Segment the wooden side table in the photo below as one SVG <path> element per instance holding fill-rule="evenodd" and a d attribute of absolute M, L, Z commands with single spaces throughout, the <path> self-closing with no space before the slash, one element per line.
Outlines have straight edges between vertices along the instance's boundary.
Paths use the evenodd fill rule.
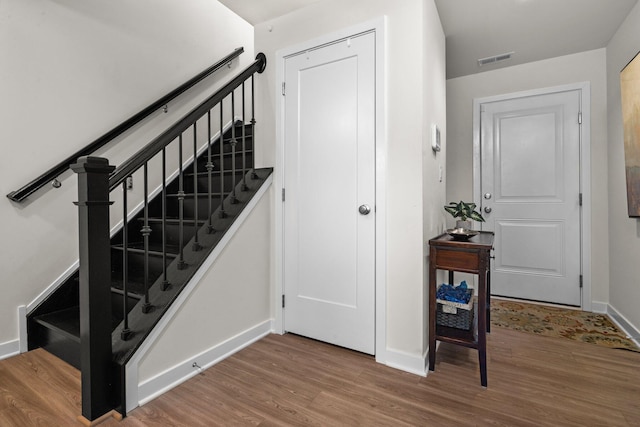
<path fill-rule="evenodd" d="M 436 340 L 460 345 L 478 350 L 482 386 L 487 387 L 486 352 L 486 333 L 490 331 L 490 252 L 493 246 L 494 234 L 490 232 L 482 232 L 466 241 L 455 240 L 446 233 L 429 240 L 430 251 L 429 262 L 429 370 L 435 371 Z M 438 269 L 449 271 L 449 282 L 453 285 L 453 271 L 476 274 L 479 276 L 477 293 L 478 297 L 477 310 L 477 330 L 472 326 L 470 331 L 448 327 L 436 324 L 436 311 L 437 307 L 436 298 L 436 273 Z"/>

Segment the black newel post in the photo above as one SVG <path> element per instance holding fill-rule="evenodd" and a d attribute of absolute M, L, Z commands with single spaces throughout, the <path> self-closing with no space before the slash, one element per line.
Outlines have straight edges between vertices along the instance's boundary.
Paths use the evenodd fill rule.
<path fill-rule="evenodd" d="M 78 200 L 76 204 L 79 208 L 79 272 L 81 356 L 82 416 L 90 421 L 94 420 L 112 410 L 111 399 L 112 369 L 111 324 L 111 307 L 110 282 L 111 274 L 109 222 L 109 175 L 116 167 L 109 165 L 107 159 L 95 157 L 81 157 L 71 168 L 78 176 Z"/>

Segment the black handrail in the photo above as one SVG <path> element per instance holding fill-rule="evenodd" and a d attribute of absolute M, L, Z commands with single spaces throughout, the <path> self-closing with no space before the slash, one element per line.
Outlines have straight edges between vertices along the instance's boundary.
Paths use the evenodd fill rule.
<path fill-rule="evenodd" d="M 162 107 L 198 83 L 211 74 L 224 66 L 244 52 L 243 47 L 240 47 L 177 88 L 153 103 L 77 152 L 73 154 L 24 186 L 17 190 L 13 191 L 6 196 L 14 202 L 22 202 L 30 195 L 56 178 L 63 173 L 82 156 L 87 156 L 91 154 L 131 128 Z"/>
<path fill-rule="evenodd" d="M 110 177 L 109 184 L 110 192 L 119 185 L 128 177 L 178 137 L 198 119 L 204 115 L 255 73 L 262 73 L 266 66 L 266 57 L 263 53 L 259 53 L 253 63 L 239 74 L 232 80 L 203 102 L 188 113 L 179 121 L 140 150 L 121 165 L 117 167 Z"/>

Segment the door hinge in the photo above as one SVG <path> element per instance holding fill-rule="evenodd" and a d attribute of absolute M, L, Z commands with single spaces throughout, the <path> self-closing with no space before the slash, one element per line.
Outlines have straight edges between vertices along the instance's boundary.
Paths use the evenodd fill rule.
<path fill-rule="evenodd" d="M 583 113 L 579 112 L 578 117 L 578 124 L 582 124 L 582 114 Z"/>
<path fill-rule="evenodd" d="M 579 193 L 579 206 L 582 206 L 583 204 L 583 194 L 581 193 Z"/>
<path fill-rule="evenodd" d="M 579 277 L 579 282 L 580 288 L 583 288 L 583 277 L 582 273 Z"/>
<path fill-rule="evenodd" d="M 282 308 L 285 308 L 285 296 L 283 293 L 282 298 Z"/>
<path fill-rule="evenodd" d="M 286 201 L 285 200 L 285 190 L 286 189 L 282 188 L 282 202 Z"/>
<path fill-rule="evenodd" d="M 286 83 L 284 82 L 282 82 L 282 95 L 285 96 L 285 91 Z"/>

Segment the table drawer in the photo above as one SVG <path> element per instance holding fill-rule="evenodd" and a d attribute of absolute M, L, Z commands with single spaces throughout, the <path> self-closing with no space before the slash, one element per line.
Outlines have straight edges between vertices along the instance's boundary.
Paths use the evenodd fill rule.
<path fill-rule="evenodd" d="M 448 249 L 436 250 L 435 264 L 437 269 L 452 270 L 470 272 L 475 272 L 479 271 L 480 257 L 477 251 L 472 252 L 452 250 Z"/>

